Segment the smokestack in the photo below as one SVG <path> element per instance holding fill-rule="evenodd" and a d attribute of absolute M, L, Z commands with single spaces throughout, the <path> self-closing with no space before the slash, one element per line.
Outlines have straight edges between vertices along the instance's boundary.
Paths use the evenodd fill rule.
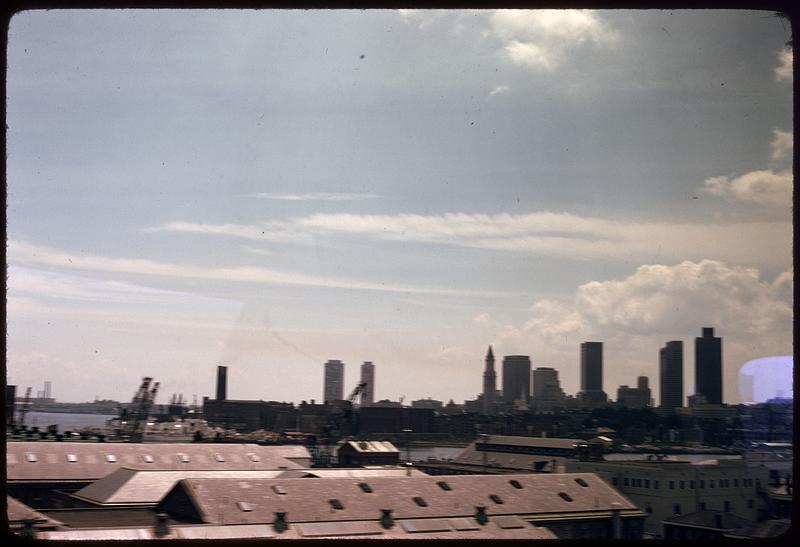
<path fill-rule="evenodd" d="M 226 400 L 227 396 L 227 366 L 218 366 L 217 369 L 216 401 L 222 401 Z"/>

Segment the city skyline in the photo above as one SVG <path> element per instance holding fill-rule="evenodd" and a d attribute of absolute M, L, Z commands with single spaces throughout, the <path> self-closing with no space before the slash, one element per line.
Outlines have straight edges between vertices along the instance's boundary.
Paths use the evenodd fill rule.
<path fill-rule="evenodd" d="M 377 399 L 472 399 L 481 392 L 487 344 L 500 355 L 530 355 L 532 367 L 556 368 L 565 393 L 580 391 L 580 342 L 603 341 L 603 389 L 610 395 L 645 374 L 654 393 L 660 392 L 658 349 L 669 339 L 690 343 L 704 325 L 724 339 L 722 391 L 726 402 L 739 402 L 739 371 L 747 362 L 792 354 L 792 55 L 788 25 L 770 12 L 728 11 L 296 11 L 51 10 L 22 12 L 12 18 L 9 32 L 7 87 L 7 381 L 24 389 L 48 379 L 59 400 L 129 399 L 143 375 L 158 377 L 167 392 L 213 396 L 215 366 L 229 366 L 228 393 L 231 398 L 296 401 L 319 398 L 321 367 L 331 355 L 350 365 L 343 376 L 345 395 L 357 384 L 364 358 L 379 368 Z M 684 395 L 694 393 L 693 361 L 684 360 Z"/>

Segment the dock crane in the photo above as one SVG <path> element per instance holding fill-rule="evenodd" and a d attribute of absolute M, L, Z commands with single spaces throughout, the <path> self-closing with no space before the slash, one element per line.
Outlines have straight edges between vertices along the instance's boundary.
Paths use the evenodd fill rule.
<path fill-rule="evenodd" d="M 360 382 L 353 390 L 346 400 L 333 402 L 334 408 L 328 415 L 326 425 L 322 426 L 321 437 L 321 442 L 318 446 L 315 440 L 311 445 L 312 456 L 316 467 L 326 467 L 330 465 L 331 459 L 331 446 L 336 444 L 341 438 L 341 427 L 343 422 L 350 418 L 353 405 L 358 397 L 367 388 L 367 382 Z"/>
<path fill-rule="evenodd" d="M 144 377 L 140 386 L 134 396 L 130 407 L 120 411 L 120 434 L 128 436 L 130 442 L 142 442 L 144 431 L 148 417 L 160 385 L 158 382 L 153 383 L 153 377 Z"/>

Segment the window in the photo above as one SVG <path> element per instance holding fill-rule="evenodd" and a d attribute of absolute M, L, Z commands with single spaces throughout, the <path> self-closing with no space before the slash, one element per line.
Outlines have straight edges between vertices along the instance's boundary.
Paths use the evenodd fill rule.
<path fill-rule="evenodd" d="M 706 510 L 706 503 L 704 502 L 700 502 L 699 505 L 699 507 L 701 511 Z"/>
<path fill-rule="evenodd" d="M 185 463 L 189 463 L 190 459 L 188 455 L 187 454 L 179 453 L 178 456 L 180 462 Z"/>
<path fill-rule="evenodd" d="M 447 491 L 451 491 L 452 489 L 449 484 L 445 481 L 438 481 L 437 484 L 441 489 Z"/>
<path fill-rule="evenodd" d="M 417 496 L 413 498 L 413 499 L 416 504 L 421 507 L 426 507 L 428 506 L 427 502 L 421 497 Z"/>
<path fill-rule="evenodd" d="M 680 504 L 674 504 L 673 509 L 673 514 L 676 515 L 680 515 L 681 513 L 681 508 Z"/>
<path fill-rule="evenodd" d="M 32 453 L 26 453 L 25 455 L 27 463 L 28 462 L 34 463 L 38 461 L 37 458 L 36 454 Z"/>
<path fill-rule="evenodd" d="M 333 509 L 338 510 L 343 510 L 344 506 L 343 505 L 339 499 L 328 499 L 329 503 Z"/>
<path fill-rule="evenodd" d="M 558 495 L 563 499 L 568 502 L 572 502 L 573 500 L 573 498 L 568 494 L 564 492 L 559 492 L 559 494 Z"/>
<path fill-rule="evenodd" d="M 116 463 L 117 461 L 116 456 L 112 454 L 107 454 L 106 453 L 105 458 L 108 463 Z"/>
<path fill-rule="evenodd" d="M 250 453 L 248 453 L 248 457 L 251 461 L 256 462 L 260 462 L 260 458 L 256 454 Z"/>
<path fill-rule="evenodd" d="M 618 483 L 617 477 L 612 477 L 612 484 L 617 487 Z"/>
<path fill-rule="evenodd" d="M 695 482 L 694 480 L 690 480 L 689 483 L 689 488 L 691 489 L 695 489 Z"/>
<path fill-rule="evenodd" d="M 515 480 L 511 479 L 513 480 L 509 480 L 509 484 L 511 484 L 511 486 L 517 489 L 522 489 L 523 487 L 519 481 Z"/>
<path fill-rule="evenodd" d="M 583 487 L 587 487 L 589 486 L 587 482 L 582 478 L 576 478 L 575 481 L 578 484 Z"/>
<path fill-rule="evenodd" d="M 659 489 L 659 480 L 655 480 L 654 478 L 653 483 L 653 488 L 657 490 Z"/>
<path fill-rule="evenodd" d="M 649 479 L 645 479 L 644 482 L 644 487 L 649 489 L 650 487 L 650 481 Z"/>
<path fill-rule="evenodd" d="M 68 454 L 67 453 L 66 458 L 69 463 L 76 463 L 78 460 L 77 456 L 74 454 Z"/>
<path fill-rule="evenodd" d="M 225 462 L 225 457 L 221 454 L 218 453 L 214 455 L 217 462 Z"/>
<path fill-rule="evenodd" d="M 686 481 L 682 480 L 680 481 L 679 482 L 679 487 L 681 490 L 685 489 L 685 482 Z"/>
<path fill-rule="evenodd" d="M 629 486 L 629 478 L 627 477 L 626 476 L 623 480 L 623 485 L 625 486 Z"/>
<path fill-rule="evenodd" d="M 699 488 L 703 489 L 704 487 L 705 489 L 705 481 L 702 479 L 700 479 L 699 482 Z"/>
<path fill-rule="evenodd" d="M 735 478 L 734 480 L 733 478 L 733 485 L 734 487 L 738 487 L 739 486 L 738 481 L 739 480 Z"/>
<path fill-rule="evenodd" d="M 669 481 L 669 489 L 673 490 L 675 486 L 675 482 L 673 481 Z"/>
<path fill-rule="evenodd" d="M 252 507 L 248 502 L 238 501 L 237 506 L 241 511 L 246 512 L 250 512 L 252 511 Z"/>
<path fill-rule="evenodd" d="M 144 462 L 147 463 L 154 463 L 154 459 L 151 455 L 147 454 L 144 454 L 143 457 Z"/>
<path fill-rule="evenodd" d="M 648 514 L 652 514 L 653 510 L 651 505 L 648 501 L 648 503 L 646 503 L 645 510 Z"/>
<path fill-rule="evenodd" d="M 358 484 L 358 485 L 361 490 L 366 493 L 372 493 L 373 491 L 371 487 L 368 483 L 362 482 Z"/>
<path fill-rule="evenodd" d="M 490 494 L 489 497 L 494 503 L 498 504 L 502 504 L 504 503 L 502 499 L 499 496 L 495 494 Z"/>
<path fill-rule="evenodd" d="M 755 502 L 753 499 L 749 499 L 747 502 L 747 506 L 749 509 L 753 509 L 755 506 Z"/>
<path fill-rule="evenodd" d="M 724 512 L 731 512 L 732 510 L 732 506 L 731 502 L 726 500 L 725 502 L 724 500 Z"/>
<path fill-rule="evenodd" d="M 714 488 L 714 480 L 712 479 L 710 479 L 708 485 L 709 483 L 709 488 Z"/>

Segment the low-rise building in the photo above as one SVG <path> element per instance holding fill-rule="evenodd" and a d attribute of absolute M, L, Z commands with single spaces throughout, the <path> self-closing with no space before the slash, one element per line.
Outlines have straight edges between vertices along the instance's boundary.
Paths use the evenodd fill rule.
<path fill-rule="evenodd" d="M 358 441 L 347 441 L 337 450 L 337 461 L 340 466 L 351 467 L 370 465 L 397 465 L 399 462 L 399 451 L 390 441 L 371 441 L 362 440 Z"/>
<path fill-rule="evenodd" d="M 627 496 L 646 513 L 645 532 L 660 537 L 664 536 L 663 521 L 674 516 L 706 510 L 730 513 L 746 519 L 755 521 L 767 518 L 768 512 L 765 488 L 768 483 L 768 469 L 748 466 L 742 459 L 711 459 L 699 462 L 692 462 L 665 457 L 653 456 L 646 460 L 594 461 L 567 461 L 566 468 L 568 472 L 594 472 L 606 479 L 611 485 Z"/>

